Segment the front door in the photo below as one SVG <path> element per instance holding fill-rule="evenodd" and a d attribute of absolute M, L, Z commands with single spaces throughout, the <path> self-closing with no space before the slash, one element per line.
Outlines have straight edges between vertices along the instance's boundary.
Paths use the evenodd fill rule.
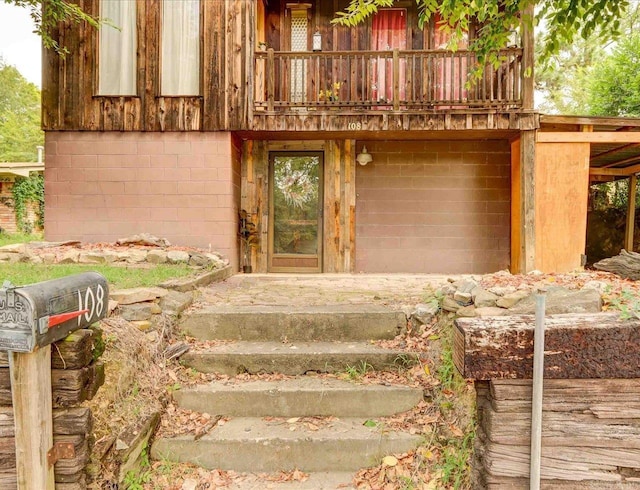
<path fill-rule="evenodd" d="M 270 203 L 269 252 L 268 263 L 270 272 L 322 272 L 322 202 L 323 154 L 318 152 L 279 152 L 270 154 Z"/>

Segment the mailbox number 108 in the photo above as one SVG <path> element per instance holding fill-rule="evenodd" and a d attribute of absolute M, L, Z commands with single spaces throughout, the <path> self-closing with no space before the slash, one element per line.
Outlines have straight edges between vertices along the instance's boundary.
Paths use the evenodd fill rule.
<path fill-rule="evenodd" d="M 105 292 L 101 284 L 98 284 L 95 293 L 89 286 L 86 290 L 83 298 L 82 292 L 78 290 L 79 311 L 87 310 L 84 316 L 86 322 L 91 322 L 91 319 L 95 316 L 100 317 L 104 310 Z M 81 323 L 82 315 L 78 317 L 78 325 Z"/>

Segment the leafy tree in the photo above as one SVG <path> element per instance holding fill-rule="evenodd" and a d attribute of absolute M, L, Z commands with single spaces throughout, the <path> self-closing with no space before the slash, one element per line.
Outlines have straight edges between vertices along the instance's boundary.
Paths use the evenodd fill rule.
<path fill-rule="evenodd" d="M 640 34 L 634 34 L 621 40 L 611 54 L 604 57 L 592 67 L 588 82 L 588 110 L 591 115 L 606 116 L 617 116 L 640 117 Z"/>
<path fill-rule="evenodd" d="M 590 103 L 592 99 L 590 88 L 594 73 L 594 68 L 615 48 L 617 41 L 611 39 L 607 32 L 599 29 L 585 39 L 581 37 L 574 40 L 573 44 L 563 43 L 555 54 L 545 58 L 541 57 L 542 45 L 536 46 L 536 90 L 544 95 L 544 100 L 537 107 L 543 112 L 548 113 L 571 114 L 593 114 Z M 627 39 L 634 35 L 640 26 L 640 0 L 631 0 L 627 15 L 621 19 L 620 39 Z M 543 31 L 545 26 L 540 27 Z"/>
<path fill-rule="evenodd" d="M 35 32 L 40 35 L 46 48 L 51 48 L 63 55 L 68 51 L 59 45 L 56 39 L 51 36 L 51 32 L 58 26 L 59 22 L 64 21 L 75 23 L 87 22 L 97 28 L 101 21 L 83 11 L 81 7 L 71 0 L 3 0 L 7 4 L 12 4 L 22 7 L 28 8 L 35 25 Z"/>
<path fill-rule="evenodd" d="M 442 19 L 441 29 L 446 29 L 452 32 L 452 46 L 456 46 L 458 41 L 468 29 L 470 19 L 476 18 L 482 25 L 479 35 L 469 47 L 477 53 L 479 64 L 487 62 L 499 63 L 499 58 L 496 51 L 508 44 L 512 31 L 518 28 L 521 22 L 520 14 L 528 8 L 538 6 L 537 19 L 550 27 L 542 37 L 541 57 L 546 58 L 559 51 L 562 45 L 570 44 L 578 37 L 587 38 L 597 32 L 602 32 L 614 37 L 620 32 L 620 19 L 626 15 L 630 0 L 415 0 L 419 8 L 422 23 L 428 21 L 437 11 Z M 382 7 L 391 7 L 397 0 L 351 0 L 345 10 L 337 14 L 336 22 L 346 25 L 355 25 L 361 22 Z M 534 19 L 523 19 L 530 22 Z"/>
<path fill-rule="evenodd" d="M 37 87 L 25 79 L 14 66 L 6 65 L 0 57 L 0 161 L 6 162 L 27 161 L 35 161 L 37 154 L 37 146 L 43 144 L 43 133 L 40 128 L 40 93 Z"/>

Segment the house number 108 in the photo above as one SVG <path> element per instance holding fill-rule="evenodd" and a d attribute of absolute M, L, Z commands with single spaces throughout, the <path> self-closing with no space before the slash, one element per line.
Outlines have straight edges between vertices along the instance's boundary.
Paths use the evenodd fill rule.
<path fill-rule="evenodd" d="M 348 125 L 348 130 L 361 130 L 362 128 L 362 123 L 360 122 L 349 122 Z"/>

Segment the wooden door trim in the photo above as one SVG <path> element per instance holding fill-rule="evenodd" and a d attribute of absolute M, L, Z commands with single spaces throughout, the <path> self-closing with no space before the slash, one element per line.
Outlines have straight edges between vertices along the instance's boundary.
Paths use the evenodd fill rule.
<path fill-rule="evenodd" d="M 268 230 L 267 272 L 294 272 L 319 273 L 323 271 L 323 250 L 324 228 L 324 151 L 282 151 L 269 151 L 268 156 L 268 199 L 269 203 Z M 317 256 L 318 268 L 296 267 L 273 267 L 274 249 L 274 201 L 273 197 L 274 175 L 274 161 L 277 156 L 319 156 L 318 203 L 318 209 Z M 278 254 L 280 258 L 293 257 L 302 259 L 307 258 L 315 258 L 317 255 L 303 254 Z"/>

